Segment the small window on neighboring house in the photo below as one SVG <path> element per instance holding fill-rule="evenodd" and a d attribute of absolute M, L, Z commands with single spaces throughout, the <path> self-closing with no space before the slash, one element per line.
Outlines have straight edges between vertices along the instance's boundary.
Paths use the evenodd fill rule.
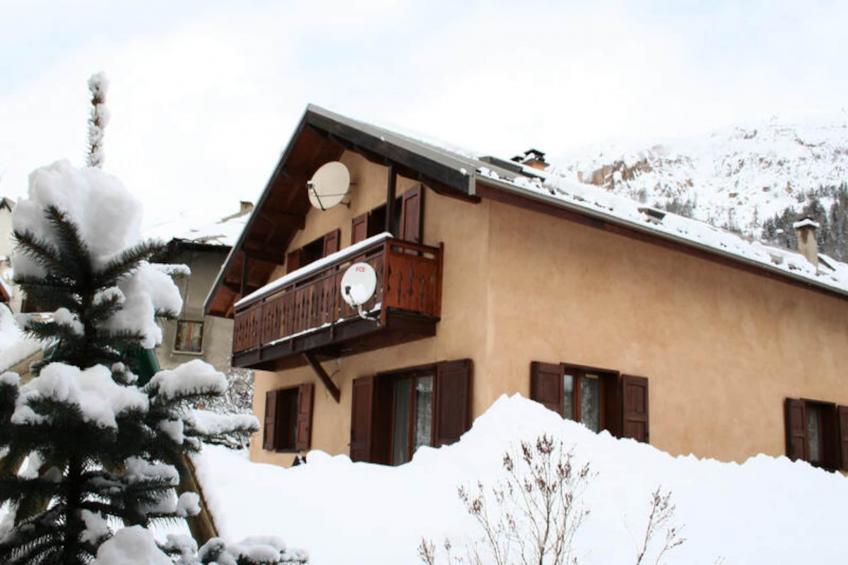
<path fill-rule="evenodd" d="M 616 371 L 589 368 L 576 365 L 533 362 L 531 366 L 531 397 L 565 418 L 579 422 L 595 432 L 606 430 L 619 437 L 628 437 L 645 442 L 649 442 L 648 417 L 648 380 L 643 377 L 620 374 Z"/>
<path fill-rule="evenodd" d="M 179 352 L 188 353 L 202 353 L 203 322 L 195 321 L 179 320 L 177 323 L 177 329 L 174 349 Z"/>
<path fill-rule="evenodd" d="M 831 470 L 840 469 L 848 469 L 848 407 L 825 402 L 802 399 L 785 399 L 785 424 L 787 456 L 794 460 L 804 460 L 816 466 Z"/>
<path fill-rule="evenodd" d="M 314 385 L 310 383 L 305 383 L 295 387 L 273 390 L 266 393 L 263 446 L 265 450 L 281 452 L 290 452 L 303 451 L 309 449 L 311 442 L 311 428 Z"/>

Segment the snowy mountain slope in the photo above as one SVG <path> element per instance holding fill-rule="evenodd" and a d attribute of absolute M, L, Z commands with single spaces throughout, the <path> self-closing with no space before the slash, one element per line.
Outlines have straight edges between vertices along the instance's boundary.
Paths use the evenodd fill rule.
<path fill-rule="evenodd" d="M 800 211 L 810 194 L 821 186 L 838 186 L 848 180 L 848 113 L 843 112 L 827 121 L 796 123 L 775 119 L 744 127 L 733 127 L 717 131 L 707 136 L 677 140 L 641 147 L 613 146 L 579 152 L 555 160 L 553 170 L 563 176 L 604 187 L 614 192 L 663 208 L 691 204 L 693 217 L 721 226 L 728 226 L 754 236 L 759 236 L 762 222 L 791 206 Z M 831 204 L 826 195 L 821 201 L 826 208 Z"/>

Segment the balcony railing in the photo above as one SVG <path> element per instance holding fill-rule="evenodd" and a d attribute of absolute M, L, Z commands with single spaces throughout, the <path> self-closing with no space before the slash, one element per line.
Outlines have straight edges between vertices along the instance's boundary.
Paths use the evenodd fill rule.
<path fill-rule="evenodd" d="M 357 250 L 353 255 L 340 252 L 341 258 L 317 269 L 304 268 L 304 277 L 295 273 L 292 281 L 277 288 L 255 301 L 236 308 L 233 337 L 233 353 L 235 366 L 251 366 L 283 356 L 328 346 L 345 339 L 350 340 L 353 334 L 336 332 L 341 327 L 358 322 L 366 324 L 371 330 L 355 334 L 362 336 L 391 328 L 391 315 L 399 314 L 437 321 L 440 315 L 442 248 L 425 246 L 394 239 L 385 239 Z M 341 297 L 340 282 L 346 269 L 355 262 L 366 262 L 374 268 L 377 276 L 376 293 L 362 308 L 375 320 L 362 320 L 357 311 L 349 306 Z M 327 334 L 320 339 L 300 339 L 321 331 Z M 298 338 L 301 342 L 296 345 L 280 346 Z M 264 350 L 273 347 L 275 352 L 264 355 Z"/>

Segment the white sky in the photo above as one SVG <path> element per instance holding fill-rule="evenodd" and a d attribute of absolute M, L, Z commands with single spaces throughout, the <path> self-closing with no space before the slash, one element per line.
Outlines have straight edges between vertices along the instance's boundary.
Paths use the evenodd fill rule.
<path fill-rule="evenodd" d="M 555 155 L 584 146 L 614 141 L 695 135 L 731 123 L 757 121 L 775 114 L 791 119 L 837 113 L 848 104 L 848 2 L 600 2 L 461 2 L 385 0 L 315 0 L 294 2 L 203 0 L 116 2 L 108 0 L 0 0 L 0 195 L 25 195 L 28 171 L 62 157 L 83 164 L 88 103 L 87 76 L 103 69 L 112 82 L 107 102 L 113 117 L 105 135 L 106 169 L 118 175 L 144 201 L 149 220 L 172 216 L 175 210 L 194 210 L 214 217 L 236 210 L 238 200 L 257 198 L 308 101 L 352 116 L 397 125 L 463 146 L 508 157 L 532 145 Z"/>

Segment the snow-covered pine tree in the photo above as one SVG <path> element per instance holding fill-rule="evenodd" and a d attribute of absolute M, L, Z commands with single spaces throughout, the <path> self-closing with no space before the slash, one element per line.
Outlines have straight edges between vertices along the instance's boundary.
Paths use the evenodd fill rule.
<path fill-rule="evenodd" d="M 88 128 L 88 145 L 87 166 L 102 168 L 105 158 L 103 147 L 104 130 L 109 121 L 110 115 L 105 103 L 106 95 L 108 88 L 108 81 L 105 74 L 101 72 L 91 76 L 88 82 L 92 107 L 90 114 Z"/>
<path fill-rule="evenodd" d="M 157 346 L 163 335 L 154 318 L 178 313 L 182 305 L 177 287 L 165 271 L 147 260 L 160 250 L 160 244 L 139 241 L 140 206 L 116 178 L 95 167 L 79 169 L 62 160 L 32 172 L 28 198 L 18 201 L 12 219 L 17 245 L 13 258 L 16 281 L 31 300 L 53 313 L 45 319 L 29 323 L 27 330 L 54 346 L 45 362 L 34 368 L 35 377 L 24 384 L 16 373 L 0 374 L 0 458 L 28 461 L 23 471 L 0 475 L 0 536 L 0 562 L 7 564 L 49 564 L 118 563 L 125 565 L 159 563 L 169 559 L 145 528 L 157 522 L 178 519 L 199 512 L 199 496 L 191 491 L 176 495 L 179 479 L 175 464 L 187 453 L 199 449 L 203 440 L 226 444 L 229 437 L 258 430 L 256 419 L 248 416 L 200 418 L 189 409 L 198 400 L 223 394 L 227 378 L 200 359 L 157 374 L 144 386 L 137 386 L 130 362 L 133 350 Z M 181 563 L 208 563 L 217 554 L 219 563 L 305 563 L 302 552 L 286 550 L 281 544 L 253 543 L 229 546 L 215 538 L 198 551 L 186 540 L 171 540 L 165 548 Z M 111 528 L 117 521 L 129 526 L 116 533 Z"/>

